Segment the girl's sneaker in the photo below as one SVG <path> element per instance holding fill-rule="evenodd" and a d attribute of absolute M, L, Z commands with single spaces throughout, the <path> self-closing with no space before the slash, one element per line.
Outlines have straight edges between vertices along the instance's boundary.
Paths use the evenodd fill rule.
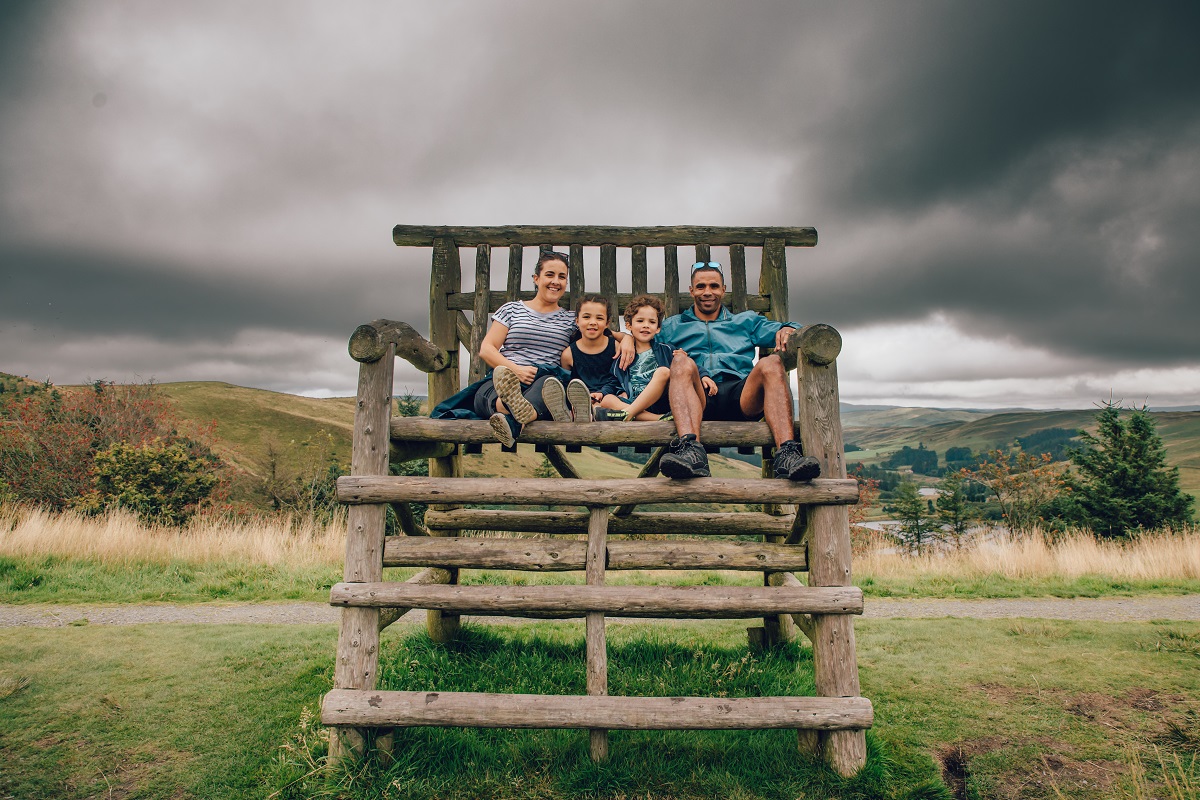
<path fill-rule="evenodd" d="M 507 449 L 514 449 L 516 442 L 521 430 L 521 425 L 510 415 L 495 413 L 489 419 L 490 426 L 497 440 Z"/>
<path fill-rule="evenodd" d="M 555 422 L 572 422 L 572 417 L 566 403 L 567 395 L 562 383 L 557 378 L 551 377 L 543 381 L 542 392 L 542 398 Z"/>
<path fill-rule="evenodd" d="M 515 373 L 505 366 L 497 366 L 493 372 L 492 379 L 498 395 L 511 415 L 522 425 L 532 422 L 537 419 L 537 412 L 533 405 L 524 397 L 520 380 Z"/>
<path fill-rule="evenodd" d="M 577 378 L 569 381 L 566 388 L 566 395 L 576 422 L 593 422 L 593 413 L 590 393 L 585 383 Z"/>

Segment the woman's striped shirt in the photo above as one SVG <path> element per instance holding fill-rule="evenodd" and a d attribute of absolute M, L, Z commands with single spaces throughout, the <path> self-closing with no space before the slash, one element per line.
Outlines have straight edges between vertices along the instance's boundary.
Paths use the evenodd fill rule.
<path fill-rule="evenodd" d="M 534 366 L 538 365 L 561 366 L 562 352 L 570 343 L 577 329 L 575 314 L 565 309 L 559 308 L 545 315 L 532 310 L 522 302 L 515 301 L 503 304 L 493 315 L 493 319 L 508 327 L 508 332 L 499 353 L 516 364 Z"/>

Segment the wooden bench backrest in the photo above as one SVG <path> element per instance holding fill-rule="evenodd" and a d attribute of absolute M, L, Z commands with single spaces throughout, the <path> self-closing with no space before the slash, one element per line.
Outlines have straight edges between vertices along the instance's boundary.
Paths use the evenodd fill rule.
<path fill-rule="evenodd" d="M 729 264 L 724 264 L 728 290 L 725 301 L 732 311 L 756 310 L 779 322 L 788 320 L 788 284 L 785 248 L 816 245 L 816 230 L 809 227 L 700 227 L 507 226 L 489 227 L 397 225 L 392 232 L 396 246 L 433 247 L 430 292 L 430 341 L 450 354 L 454 364 L 429 376 L 429 398 L 434 405 L 459 390 L 458 352 L 464 345 L 471 360 L 469 378 L 474 381 L 487 371 L 478 354 L 490 315 L 505 302 L 533 297 L 533 291 L 520 289 L 524 275 L 532 273 L 532 260 L 526 258 L 525 248 L 551 248 L 570 253 L 570 290 L 561 303 L 570 309 L 581 294 L 594 291 L 607 296 L 616 312 L 611 327 L 618 328 L 620 311 L 632 296 L 647 292 L 648 250 L 662 248 L 663 300 L 669 316 L 692 304 L 686 291 L 689 269 L 685 269 L 681 292 L 679 247 L 685 247 L 684 265 L 711 260 L 711 247 L 729 247 Z M 492 247 L 508 247 L 506 289 L 493 291 Z M 463 247 L 476 248 L 474 291 L 464 292 L 459 249 Z M 746 248 L 761 248 L 759 287 L 757 294 L 748 293 Z M 599 248 L 599 287 L 586 285 L 585 248 Z M 618 248 L 629 248 L 630 292 L 618 292 Z"/>

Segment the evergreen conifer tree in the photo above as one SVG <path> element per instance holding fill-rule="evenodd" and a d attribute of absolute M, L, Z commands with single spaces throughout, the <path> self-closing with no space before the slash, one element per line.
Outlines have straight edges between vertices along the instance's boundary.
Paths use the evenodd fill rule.
<path fill-rule="evenodd" d="M 1193 498 L 1180 491 L 1178 468 L 1166 466 L 1166 450 L 1152 418 L 1145 407 L 1133 409 L 1127 421 L 1121 419 L 1119 404 L 1108 402 L 1097 413 L 1098 432 L 1094 435 L 1081 430 L 1084 448 L 1069 452 L 1077 472 L 1070 478 L 1069 514 L 1075 521 L 1091 528 L 1096 535 L 1106 537 L 1123 536 L 1134 530 L 1181 526 L 1190 521 Z"/>

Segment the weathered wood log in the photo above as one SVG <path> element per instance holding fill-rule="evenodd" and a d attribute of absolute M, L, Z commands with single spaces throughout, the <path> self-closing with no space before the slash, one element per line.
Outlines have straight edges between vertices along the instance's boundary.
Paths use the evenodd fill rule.
<path fill-rule="evenodd" d="M 571 310 L 576 310 L 578 303 L 578 299 L 585 291 L 585 267 L 583 246 L 578 244 L 571 244 L 569 252 L 569 277 Z"/>
<path fill-rule="evenodd" d="M 805 614 L 793 614 L 793 621 L 797 628 L 811 641 L 814 635 L 813 623 L 811 615 Z M 780 580 L 777 585 L 792 587 L 805 586 L 795 575 L 790 572 L 776 573 Z"/>
<path fill-rule="evenodd" d="M 420 459 L 439 458 L 450 456 L 457 452 L 457 445 L 453 443 L 429 440 L 421 441 L 406 441 L 392 440 L 389 458 L 392 463 L 403 463 L 408 461 Z"/>
<path fill-rule="evenodd" d="M 696 243 L 694 247 L 695 256 L 694 263 L 707 262 L 711 261 L 711 249 L 710 244 L 712 243 L 707 237 L 699 243 Z M 689 285 L 690 283 L 690 275 L 691 271 L 689 268 Z M 720 242 L 715 243 L 720 244 Z"/>
<path fill-rule="evenodd" d="M 405 502 L 399 502 L 390 504 L 396 516 L 398 523 L 405 536 L 414 537 L 430 537 L 430 532 L 427 527 L 421 524 L 416 518 L 409 503 Z"/>
<path fill-rule="evenodd" d="M 745 252 L 745 245 L 735 244 L 730 246 L 730 262 L 731 296 L 730 309 L 735 314 L 747 310 L 747 282 Z"/>
<path fill-rule="evenodd" d="M 586 687 L 588 696 L 604 696 L 608 694 L 607 653 L 606 645 L 605 618 L 604 613 L 590 612 L 585 617 Z M 605 573 L 608 509 L 604 507 L 590 509 L 589 529 L 586 554 L 586 582 L 589 587 L 603 586 L 605 582 Z M 607 760 L 609 751 L 607 732 L 604 728 L 590 728 L 590 756 L 595 763 Z"/>
<path fill-rule="evenodd" d="M 777 697 L 731 698 L 520 695 L 482 693 L 409 691 L 364 692 L 333 690 L 323 698 L 321 720 L 325 725 L 477 727 L 584 729 L 598 727 L 621 730 L 719 730 L 868 728 L 873 724 L 873 708 L 867 698 Z"/>
<path fill-rule="evenodd" d="M 415 586 L 393 583 L 340 583 L 331 588 L 331 605 L 355 607 L 417 607 L 484 616 L 522 616 L 544 612 L 586 613 L 601 612 L 611 616 L 679 618 L 746 618 L 780 613 L 859 614 L 862 610 L 862 592 L 856 587 L 788 587 L 668 586 L 497 586 L 485 585 Z"/>
<path fill-rule="evenodd" d="M 419 538 L 389 537 L 385 545 L 384 567 L 401 567 L 438 565 L 469 569 L 488 569 L 538 571 L 576 571 L 585 569 L 586 542 L 577 540 L 544 539 L 458 538 Z M 807 556 L 802 548 L 779 544 L 754 542 L 669 540 L 663 541 L 608 540 L 606 568 L 610 570 L 696 569 L 799 571 L 807 569 Z"/>
<path fill-rule="evenodd" d="M 352 441 L 351 470 L 354 475 L 387 475 L 388 444 L 386 435 L 390 413 L 394 368 L 394 345 L 388 344 L 385 354 L 377 360 L 359 363 L 357 402 Z M 336 655 L 334 686 L 338 688 L 373 689 L 377 678 L 380 611 L 376 608 L 347 608 L 342 611 Z M 347 530 L 343 585 L 357 585 L 349 582 L 377 582 L 382 580 L 382 560 L 386 523 L 386 505 L 360 505 L 348 511 Z M 343 758 L 348 750 L 358 756 L 364 755 L 367 742 L 366 731 L 349 729 L 331 743 L 331 758 Z"/>
<path fill-rule="evenodd" d="M 702 478 L 688 480 L 652 479 L 563 480 L 554 478 L 507 479 L 503 478 L 462 478 L 451 482 L 435 477 L 381 476 L 343 476 L 336 482 L 339 502 L 354 504 L 405 501 L 434 503 L 545 504 L 616 505 L 620 503 L 746 503 L 853 504 L 858 498 L 858 483 L 852 479 L 818 479 L 805 483 L 777 480 Z"/>
<path fill-rule="evenodd" d="M 546 450 L 545 455 L 547 459 L 563 478 L 572 479 L 579 479 L 580 475 L 567 457 L 562 448 L 556 445 L 549 445 Z"/>
<path fill-rule="evenodd" d="M 663 297 L 666 316 L 672 316 L 679 313 L 680 307 L 678 253 L 677 247 L 673 246 L 664 247 L 664 288 Z"/>
<path fill-rule="evenodd" d="M 624 518 L 610 517 L 608 530 L 613 534 L 677 534 L 708 535 L 763 534 L 786 535 L 790 528 L 792 517 L 775 517 L 757 512 L 696 513 L 692 512 L 639 512 Z M 481 509 L 457 509 L 452 511 L 426 511 L 426 527 L 492 531 L 516 531 L 532 533 L 570 534 L 587 533 L 588 512 L 524 511 Z"/>
<path fill-rule="evenodd" d="M 523 273 L 523 247 L 517 244 L 509 246 L 509 260 L 507 276 L 507 290 L 505 294 L 505 302 L 520 300 L 520 289 Z M 489 304 L 489 311 L 495 309 L 491 309 Z"/>
<path fill-rule="evenodd" d="M 461 246 L 474 246 L 485 243 L 495 246 L 526 245 L 553 242 L 563 245 L 577 244 L 584 246 L 609 245 L 630 246 L 638 243 L 652 246 L 675 245 L 691 245 L 700 242 L 716 245 L 740 244 L 760 247 L 767 238 L 778 238 L 791 247 L 811 247 L 817 244 L 817 231 L 810 227 L 659 226 L 651 227 L 577 226 L 491 226 L 487 227 L 396 225 L 393 230 L 393 242 L 399 246 L 430 247 L 439 238 L 451 239 Z"/>
<path fill-rule="evenodd" d="M 476 299 L 475 292 L 456 292 L 447 296 L 447 305 L 450 309 L 464 311 L 473 309 Z M 746 301 L 748 309 L 763 312 L 770 310 L 770 299 L 760 294 L 747 294 Z M 489 312 L 493 312 L 508 300 L 508 292 L 493 291 L 488 294 L 488 304 Z M 625 292 L 617 292 L 611 294 L 601 291 L 614 299 L 617 311 L 622 310 L 634 294 Z M 689 294 L 676 292 L 676 306 L 685 308 L 692 306 L 692 300 Z M 519 291 L 518 299 L 527 300 L 532 299 L 536 294 L 531 290 Z M 564 295 L 558 304 L 564 308 L 569 308 L 571 303 L 570 295 Z M 723 305 L 731 306 L 732 297 L 727 295 Z"/>
<path fill-rule="evenodd" d="M 805 356 L 800 367 L 800 417 L 801 439 L 805 452 L 821 461 L 822 475 L 840 479 L 846 475 L 836 365 L 832 358 L 824 364 Z M 860 692 L 853 619 L 814 614 L 812 622 L 814 677 L 817 693 L 823 696 L 856 696 Z M 845 507 L 808 508 L 809 586 L 848 586 L 851 582 L 851 552 L 848 511 Z M 842 775 L 854 775 L 866 762 L 865 738 L 861 732 L 844 731 L 821 734 L 820 750 L 832 768 Z M 831 328 L 809 334 L 813 341 L 826 343 L 811 348 L 812 352 L 829 354 L 832 350 Z"/>
<path fill-rule="evenodd" d="M 453 310 L 453 316 L 456 336 L 460 342 L 469 342 L 471 337 L 472 325 L 462 310 Z"/>
<path fill-rule="evenodd" d="M 600 293 L 608 299 L 613 308 L 613 315 L 609 321 L 609 328 L 615 331 L 620 330 L 620 319 L 624 303 L 618 298 L 616 271 L 616 248 L 612 244 L 601 245 L 600 254 Z"/>
<path fill-rule="evenodd" d="M 597 422 L 582 424 L 539 420 L 523 426 L 519 443 L 600 446 L 609 445 L 622 446 L 665 446 L 677 435 L 673 422 Z M 467 444 L 494 444 L 496 440 L 488 422 L 483 420 L 433 419 L 426 417 L 399 417 L 392 420 L 390 431 L 392 439 L 398 442 L 451 442 Z M 769 446 L 775 443 L 765 422 L 705 422 L 702 426 L 703 441 L 716 447 Z"/>
<path fill-rule="evenodd" d="M 411 326 L 404 322 L 380 319 L 367 324 L 358 326 L 349 339 L 348 348 L 350 356 L 357 362 L 366 363 L 378 360 L 384 356 L 389 346 L 395 346 L 395 356 L 403 358 L 423 372 L 429 373 L 440 371 L 446 367 L 449 359 L 446 351 L 427 340 Z"/>
<path fill-rule="evenodd" d="M 799 349 L 806 360 L 815 365 L 822 366 L 832 364 L 840 353 L 842 346 L 842 340 L 839 332 L 831 326 L 821 323 L 806 326 L 791 338 L 798 338 Z"/>
<path fill-rule="evenodd" d="M 488 366 L 478 354 L 489 323 L 489 307 L 491 271 L 491 245 L 481 243 L 477 248 L 476 258 L 475 287 L 476 300 L 473 309 L 473 319 L 470 338 L 466 340 L 471 359 L 468 378 L 471 383 L 482 378 L 487 371 Z"/>
<path fill-rule="evenodd" d="M 631 249 L 631 288 L 634 295 L 647 293 L 647 247 L 643 244 L 634 244 Z"/>
<path fill-rule="evenodd" d="M 451 582 L 451 575 L 447 570 L 430 567 L 404 581 L 409 584 L 446 584 Z M 413 609 L 409 608 L 385 608 L 380 610 L 379 627 L 380 632 Z"/>

